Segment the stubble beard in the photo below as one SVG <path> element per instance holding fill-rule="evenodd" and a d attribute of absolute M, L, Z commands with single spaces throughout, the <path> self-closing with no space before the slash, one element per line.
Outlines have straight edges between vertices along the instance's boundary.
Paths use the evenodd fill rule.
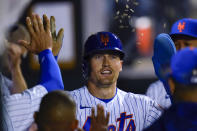
<path fill-rule="evenodd" d="M 91 78 L 88 80 L 96 86 L 96 87 L 101 88 L 109 88 L 115 83 L 116 83 L 117 80 L 115 80 L 114 76 L 111 78 L 105 78 L 107 79 L 102 78 L 98 79 Z"/>

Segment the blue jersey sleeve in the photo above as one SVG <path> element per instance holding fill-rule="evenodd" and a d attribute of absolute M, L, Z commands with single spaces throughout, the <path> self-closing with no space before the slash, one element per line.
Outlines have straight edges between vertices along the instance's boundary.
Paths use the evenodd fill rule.
<path fill-rule="evenodd" d="M 51 51 L 52 50 L 47 49 L 39 53 L 39 61 L 41 69 L 40 84 L 44 86 L 47 90 L 49 92 L 56 90 L 64 90 L 64 87 L 61 74 L 59 67 Z"/>

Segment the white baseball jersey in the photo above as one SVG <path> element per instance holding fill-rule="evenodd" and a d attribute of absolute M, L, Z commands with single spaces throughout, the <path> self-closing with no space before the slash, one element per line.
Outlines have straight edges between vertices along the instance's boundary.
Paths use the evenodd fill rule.
<path fill-rule="evenodd" d="M 125 92 L 117 88 L 117 91 L 115 96 L 109 102 L 105 102 L 100 99 L 95 97 L 90 94 L 86 86 L 85 86 L 81 88 L 70 92 L 68 92 L 74 99 L 77 105 L 77 118 L 79 121 L 79 125 L 82 129 L 82 126 L 86 131 L 89 130 L 90 126 L 90 120 L 91 112 L 91 108 L 94 107 L 96 108 L 96 105 L 99 104 L 103 105 L 106 111 L 106 112 L 110 112 L 110 116 L 108 130 L 111 131 L 141 131 L 155 121 L 161 114 L 161 109 L 158 104 L 151 99 L 143 95 L 139 95 Z"/>
<path fill-rule="evenodd" d="M 0 87 L 1 91 L 1 95 L 10 95 L 10 89 L 12 86 L 13 82 L 9 79 L 3 75 L 2 74 L 1 72 L 0 74 L 1 88 Z"/>
<path fill-rule="evenodd" d="M 159 80 L 155 82 L 150 85 L 147 90 L 146 95 L 153 99 L 154 100 L 161 106 L 166 109 L 171 106 L 171 102 L 170 97 L 167 93 L 163 84 L 160 80 Z"/>
<path fill-rule="evenodd" d="M 23 93 L 10 95 L 3 95 L 2 98 L 3 109 L 2 107 L 3 113 L 3 127 L 4 131 L 23 131 L 27 130 L 34 120 L 33 117 L 34 112 L 37 111 L 38 111 L 41 100 L 44 95 L 48 93 L 46 89 L 42 86 L 40 85 L 38 85 L 30 89 L 25 90 Z"/>

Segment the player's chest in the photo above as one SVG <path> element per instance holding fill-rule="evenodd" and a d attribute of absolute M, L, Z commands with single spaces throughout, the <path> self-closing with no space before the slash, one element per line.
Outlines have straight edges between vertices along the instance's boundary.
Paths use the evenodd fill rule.
<path fill-rule="evenodd" d="M 112 105 L 106 106 L 105 104 L 105 110 L 110 113 L 109 123 L 108 130 L 111 131 L 131 131 L 129 130 L 136 131 L 141 130 L 139 124 L 139 119 L 143 119 L 139 112 L 139 111 L 136 110 L 136 111 L 131 107 L 121 104 L 122 105 Z M 79 121 L 80 121 L 80 125 L 84 130 L 88 131 L 90 127 L 91 121 L 91 117 L 90 119 L 91 113 L 91 108 L 89 107 L 80 107 L 82 108 L 78 108 L 77 116 Z"/>

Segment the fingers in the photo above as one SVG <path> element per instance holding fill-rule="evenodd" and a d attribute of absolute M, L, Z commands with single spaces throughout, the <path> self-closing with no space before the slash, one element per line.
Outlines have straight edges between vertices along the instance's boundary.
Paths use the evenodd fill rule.
<path fill-rule="evenodd" d="M 27 41 L 23 40 L 20 40 L 16 43 L 18 44 L 25 47 L 27 50 L 30 50 L 30 45 Z"/>
<path fill-rule="evenodd" d="M 58 43 L 62 43 L 64 35 L 64 29 L 62 27 L 58 33 L 57 40 Z"/>
<path fill-rule="evenodd" d="M 47 22 L 46 23 L 46 26 L 45 31 L 49 33 L 50 33 L 50 22 L 47 16 L 46 15 L 45 13 L 43 16 L 43 21 Z"/>
<path fill-rule="evenodd" d="M 93 107 L 91 111 L 92 111 L 91 117 L 93 121 L 95 118 L 95 108 Z"/>
<path fill-rule="evenodd" d="M 104 111 L 104 107 L 100 105 L 97 105 L 97 119 L 98 119 L 104 120 L 105 116 Z M 99 117 L 100 117 L 101 118 L 99 118 Z"/>
<path fill-rule="evenodd" d="M 30 17 L 27 17 L 26 20 L 27 27 L 29 32 L 30 32 L 31 36 L 35 37 L 35 33 L 33 27 L 33 25 L 32 25 Z"/>
<path fill-rule="evenodd" d="M 109 122 L 109 118 L 110 114 L 111 113 L 107 112 L 106 119 L 106 124 L 110 123 Z"/>
<path fill-rule="evenodd" d="M 54 16 L 51 16 L 50 20 L 50 24 L 51 30 L 50 28 L 53 40 L 57 41 L 56 40 L 56 31 L 55 18 Z"/>
<path fill-rule="evenodd" d="M 97 107 L 97 115 L 95 115 L 95 110 L 96 109 L 92 108 L 91 123 L 90 131 L 106 131 L 108 130 L 107 126 L 108 127 L 109 118 L 109 114 L 108 112 L 105 117 L 105 113 L 104 108 L 103 106 L 98 104 Z"/>
<path fill-rule="evenodd" d="M 31 19 L 31 20 L 33 23 L 33 25 L 35 32 L 40 32 L 40 30 L 38 26 L 37 16 L 34 14 L 32 14 Z"/>
<path fill-rule="evenodd" d="M 92 108 L 92 117 L 91 115 L 92 119 L 96 119 L 97 123 L 98 121 L 103 122 L 107 124 L 108 124 L 110 114 L 109 113 L 108 111 L 105 117 L 104 107 L 101 105 L 97 105 L 97 115 L 95 115 L 95 110 L 96 109 Z"/>
<path fill-rule="evenodd" d="M 44 28 L 43 23 L 40 17 L 38 17 L 40 16 L 36 14 L 36 17 L 40 31 L 40 32 L 44 32 Z"/>
<path fill-rule="evenodd" d="M 36 31 L 37 33 L 47 31 L 45 32 L 50 32 L 50 23 L 48 18 L 45 13 L 43 16 L 43 23 L 42 21 L 38 14 L 33 14 L 31 15 L 31 19 L 28 17 L 27 16 L 26 22 L 31 35 L 34 35 Z"/>
<path fill-rule="evenodd" d="M 22 50 L 19 45 L 13 44 L 13 43 L 9 46 L 8 51 L 10 51 L 12 54 L 17 55 L 21 55 L 22 51 Z"/>

